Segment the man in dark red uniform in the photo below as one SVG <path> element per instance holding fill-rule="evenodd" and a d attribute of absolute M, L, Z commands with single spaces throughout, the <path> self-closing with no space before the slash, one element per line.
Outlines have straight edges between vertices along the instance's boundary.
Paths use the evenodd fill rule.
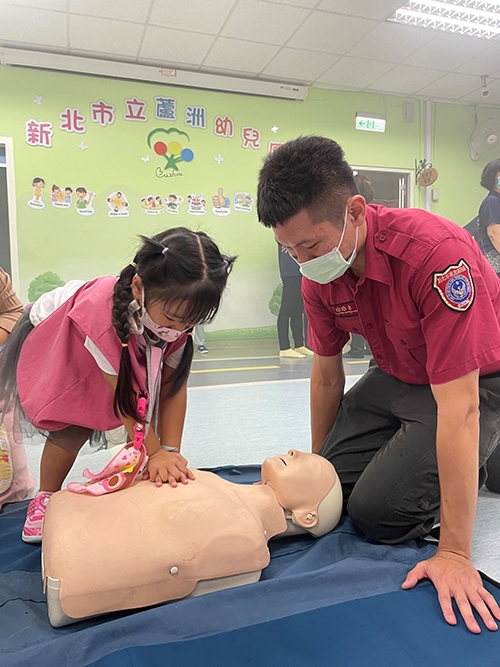
<path fill-rule="evenodd" d="M 287 143 L 269 155 L 260 173 L 258 196 L 258 219 L 273 230 L 277 241 L 296 259 L 304 276 L 303 295 L 309 323 L 309 344 L 315 353 L 311 378 L 312 449 L 332 461 L 340 477 L 350 518 L 370 539 L 390 544 L 427 535 L 437 521 L 441 521 L 439 547 L 434 557 L 415 566 L 402 586 L 411 589 L 422 577 L 432 579 L 447 623 L 456 624 L 451 601 L 453 597 L 470 631 L 481 632 L 471 610 L 474 606 L 488 629 L 496 631 L 500 610 L 493 597 L 483 588 L 480 576 L 469 560 L 478 489 L 486 479 L 486 464 L 500 440 L 500 281 L 469 234 L 453 223 L 419 209 L 402 210 L 368 205 L 357 192 L 352 173 L 337 142 L 321 137 L 303 137 Z M 342 350 L 351 332 L 364 334 L 376 362 L 345 396 Z"/>

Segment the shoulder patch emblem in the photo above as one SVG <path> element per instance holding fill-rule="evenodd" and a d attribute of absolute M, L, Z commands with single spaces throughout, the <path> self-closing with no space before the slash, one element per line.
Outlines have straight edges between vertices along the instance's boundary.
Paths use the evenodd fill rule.
<path fill-rule="evenodd" d="M 450 266 L 443 272 L 433 272 L 433 287 L 439 294 L 445 305 L 454 310 L 461 312 L 468 310 L 474 301 L 475 295 L 475 290 L 470 268 L 463 258 L 458 264 Z"/>

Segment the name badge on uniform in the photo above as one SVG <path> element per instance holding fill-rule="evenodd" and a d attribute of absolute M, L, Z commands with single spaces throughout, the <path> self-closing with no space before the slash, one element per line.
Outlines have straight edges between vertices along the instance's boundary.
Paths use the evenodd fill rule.
<path fill-rule="evenodd" d="M 336 317 L 350 317 L 359 315 L 357 307 L 354 301 L 349 302 L 345 302 L 340 304 L 330 304 Z"/>
<path fill-rule="evenodd" d="M 445 305 L 454 310 L 461 312 L 468 310 L 474 301 L 475 294 L 475 290 L 470 268 L 463 258 L 458 264 L 450 266 L 443 272 L 433 272 L 433 287 L 439 294 Z"/>

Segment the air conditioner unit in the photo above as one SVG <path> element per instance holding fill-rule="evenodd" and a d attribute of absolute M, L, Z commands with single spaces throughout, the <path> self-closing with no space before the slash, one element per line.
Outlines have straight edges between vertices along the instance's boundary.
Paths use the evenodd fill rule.
<path fill-rule="evenodd" d="M 8 48 L 0 48 L 0 64 L 32 68 L 131 80 L 192 88 L 208 89 L 231 93 L 237 93 L 302 101 L 306 99 L 309 88 L 289 83 L 272 82 L 177 70 L 167 66 L 159 67 L 82 57 Z"/>

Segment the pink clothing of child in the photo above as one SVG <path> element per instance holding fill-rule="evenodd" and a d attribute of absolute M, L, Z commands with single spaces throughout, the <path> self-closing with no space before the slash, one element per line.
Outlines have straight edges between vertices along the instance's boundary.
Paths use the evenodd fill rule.
<path fill-rule="evenodd" d="M 111 276 L 96 279 L 85 284 L 51 314 L 31 331 L 22 347 L 17 369 L 17 384 L 22 407 L 29 421 L 39 430 L 58 431 L 72 425 L 103 431 L 114 429 L 123 424 L 113 411 L 113 396 L 94 358 L 85 346 L 87 337 L 95 344 L 117 372 L 119 368 L 122 346 L 112 323 L 112 299 L 116 278 Z M 138 348 L 138 335 L 131 335 L 128 348 L 130 353 L 132 368 L 132 390 L 138 395 L 142 392 L 147 396 L 146 358 Z M 164 359 L 186 343 L 187 334 L 183 334 L 174 342 L 167 345 L 163 355 Z"/>

